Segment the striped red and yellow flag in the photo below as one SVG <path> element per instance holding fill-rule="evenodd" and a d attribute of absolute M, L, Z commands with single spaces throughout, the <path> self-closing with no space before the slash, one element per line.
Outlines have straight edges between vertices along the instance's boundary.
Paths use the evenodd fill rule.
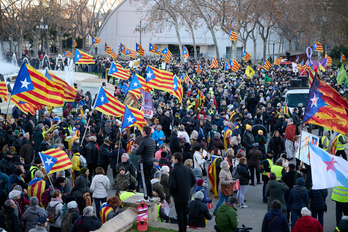
<path fill-rule="evenodd" d="M 75 64 L 95 64 L 95 61 L 93 60 L 93 56 L 81 51 L 82 50 L 76 49 L 75 50 Z"/>
<path fill-rule="evenodd" d="M 110 67 L 108 75 L 125 80 L 128 80 L 130 76 L 130 72 L 129 69 L 124 69 L 121 65 L 114 62 L 113 62 Z"/>
<path fill-rule="evenodd" d="M 136 52 L 142 56 L 144 56 L 145 55 L 145 51 L 144 50 L 140 44 L 136 43 Z"/>
<path fill-rule="evenodd" d="M 126 55 L 131 57 L 135 59 L 136 59 L 136 51 L 131 49 L 127 48 L 126 53 Z"/>
<path fill-rule="evenodd" d="M 117 117 L 123 116 L 124 114 L 125 106 L 118 100 L 114 97 L 107 91 L 106 91 L 104 87 L 100 87 L 100 89 L 97 98 L 95 102 L 94 109 L 103 113 L 104 114 L 111 115 Z"/>
<path fill-rule="evenodd" d="M 11 98 L 19 102 L 30 103 L 34 105 L 39 105 L 54 106 L 59 107 L 64 104 L 63 97 L 60 89 L 57 89 L 57 85 L 53 82 L 48 79 L 41 73 L 36 70 L 32 67 L 23 62 L 20 70 L 17 76 L 16 81 L 14 85 Z"/>
<path fill-rule="evenodd" d="M 215 57 L 213 57 L 210 65 L 210 68 L 218 68 L 218 63 Z"/>
<path fill-rule="evenodd" d="M 236 60 L 230 59 L 230 66 L 232 71 L 237 72 L 240 67 L 240 65 Z"/>
<path fill-rule="evenodd" d="M 92 37 L 92 45 L 96 45 L 100 44 L 101 40 L 100 38 L 96 37 Z"/>
<path fill-rule="evenodd" d="M 51 149 L 41 152 L 42 153 L 49 156 L 53 157 L 57 159 L 57 161 L 53 166 L 49 172 L 48 175 L 54 173 L 59 172 L 57 171 L 62 171 L 67 169 L 72 168 L 72 164 L 68 156 L 63 150 L 59 149 Z"/>
<path fill-rule="evenodd" d="M 309 86 L 311 86 L 313 81 L 316 74 L 315 74 L 313 66 L 310 64 L 309 64 L 307 69 L 309 73 L 309 79 L 308 77 Z"/>
<path fill-rule="evenodd" d="M 65 51 L 64 54 L 65 57 L 71 56 L 71 53 L 69 51 Z"/>
<path fill-rule="evenodd" d="M 174 92 L 173 95 L 177 97 L 182 105 L 183 94 L 183 90 L 181 82 L 177 77 L 175 74 L 174 79 L 173 88 Z"/>
<path fill-rule="evenodd" d="M 238 37 L 238 33 L 233 31 L 230 29 L 229 34 L 229 36 L 230 40 L 235 41 L 237 41 Z"/>
<path fill-rule="evenodd" d="M 147 87 L 151 87 L 152 88 L 161 90 L 166 91 L 172 94 L 174 93 L 173 86 L 174 81 L 173 77 L 173 73 L 164 70 L 160 70 L 150 66 L 147 67 L 146 76 L 146 83 Z"/>
<path fill-rule="evenodd" d="M 31 181 L 29 182 L 28 189 L 28 193 L 30 198 L 35 197 L 38 199 L 39 206 L 44 207 L 44 206 L 41 199 L 42 195 L 44 192 L 46 188 L 46 182 L 42 178 L 36 177 Z"/>
<path fill-rule="evenodd" d="M 140 75 L 138 74 L 134 74 L 133 77 L 132 81 L 129 86 L 128 89 L 129 93 L 135 94 L 134 95 L 138 100 L 141 96 L 141 89 L 145 91 L 146 91 L 146 82 L 144 78 Z"/>
<path fill-rule="evenodd" d="M 315 42 L 314 40 L 313 45 L 313 50 L 316 51 L 323 52 L 324 51 L 322 46 L 319 42 Z"/>
<path fill-rule="evenodd" d="M 168 48 L 166 46 L 166 48 L 162 50 L 161 55 L 162 53 L 162 57 L 165 63 L 168 63 L 170 60 L 172 56 L 172 54 Z"/>
<path fill-rule="evenodd" d="M 117 54 L 115 52 L 113 48 L 112 51 L 111 56 L 114 61 L 117 57 Z"/>
<path fill-rule="evenodd" d="M 274 65 L 280 66 L 280 61 L 279 57 L 276 57 L 274 61 Z"/>
<path fill-rule="evenodd" d="M 272 66 L 272 64 L 266 59 L 265 59 L 262 66 L 266 71 L 269 71 Z"/>
<path fill-rule="evenodd" d="M 327 55 L 327 52 L 325 55 L 325 58 L 327 58 L 327 66 L 332 66 L 332 58 L 331 57 Z"/>
<path fill-rule="evenodd" d="M 5 81 L 1 81 L 0 84 L 0 98 L 4 99 L 4 101 L 7 101 L 7 86 Z"/>
<path fill-rule="evenodd" d="M 77 47 L 77 42 L 74 40 L 72 40 L 72 47 Z"/>
<path fill-rule="evenodd" d="M 111 55 L 112 50 L 110 46 L 108 46 L 105 42 L 105 53 L 108 53 L 106 54 Z"/>
<path fill-rule="evenodd" d="M 204 70 L 202 69 L 200 64 L 199 63 L 196 69 L 197 76 L 198 75 Z"/>
<path fill-rule="evenodd" d="M 246 50 L 244 50 L 243 55 L 242 57 L 245 62 L 248 62 L 250 60 L 251 56 Z"/>
<path fill-rule="evenodd" d="M 64 101 L 69 102 L 73 102 L 75 99 L 77 93 L 77 89 L 71 86 L 67 83 L 51 72 L 47 70 L 46 69 L 46 74 L 45 76 L 52 81 L 57 84 L 61 86 L 62 86 L 64 92 L 63 99 Z"/>
<path fill-rule="evenodd" d="M 102 223 L 105 224 L 103 223 L 107 222 L 107 217 L 109 213 L 113 211 L 113 208 L 108 204 L 103 205 L 100 209 L 100 218 Z"/>
<path fill-rule="evenodd" d="M 142 111 L 127 105 L 126 107 L 125 105 L 125 110 L 123 119 L 121 131 L 123 131 L 128 128 L 130 128 L 134 126 L 136 126 L 141 129 L 143 126 L 147 124 L 144 118 L 144 112 L 142 112 Z"/>
<path fill-rule="evenodd" d="M 35 115 L 35 111 L 40 109 L 41 108 L 43 107 L 39 107 L 30 103 L 18 103 L 20 102 L 13 98 L 11 98 L 10 101 L 20 109 L 20 110 L 26 114 L 30 114 L 29 113 L 32 115 Z"/>

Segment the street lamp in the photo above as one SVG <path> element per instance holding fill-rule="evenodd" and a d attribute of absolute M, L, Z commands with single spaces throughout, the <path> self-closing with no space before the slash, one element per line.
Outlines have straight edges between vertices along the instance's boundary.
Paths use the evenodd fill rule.
<path fill-rule="evenodd" d="M 45 25 L 44 26 L 43 19 L 42 17 L 40 20 L 40 25 L 36 25 L 36 31 L 39 32 L 40 32 L 41 44 L 41 52 L 43 52 L 43 34 L 48 31 L 48 26 L 47 24 Z"/>
<path fill-rule="evenodd" d="M 136 31 L 140 33 L 140 43 L 139 43 L 141 46 L 141 40 L 142 32 L 145 32 L 145 27 L 142 27 L 141 20 L 141 18 L 139 24 L 136 25 L 135 30 Z"/>
<path fill-rule="evenodd" d="M 67 36 L 65 36 L 65 49 L 67 49 Z"/>

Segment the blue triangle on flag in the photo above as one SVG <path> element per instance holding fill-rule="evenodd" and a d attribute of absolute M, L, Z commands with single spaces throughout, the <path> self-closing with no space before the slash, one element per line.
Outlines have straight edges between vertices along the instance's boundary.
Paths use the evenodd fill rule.
<path fill-rule="evenodd" d="M 47 174 L 49 173 L 51 169 L 58 160 L 57 158 L 47 155 L 43 154 L 44 153 L 39 152 L 39 154 L 41 158 L 43 164 Z"/>
<path fill-rule="evenodd" d="M 124 129 L 129 127 L 136 122 L 136 119 L 133 114 L 128 107 L 127 105 L 125 108 L 125 113 L 123 119 L 122 126 L 121 130 L 123 131 Z"/>
<path fill-rule="evenodd" d="M 97 99 L 93 108 L 99 107 L 100 106 L 109 102 L 109 101 L 106 95 L 105 91 L 103 87 L 100 87 L 99 93 L 98 94 Z"/>
<path fill-rule="evenodd" d="M 16 79 L 11 95 L 15 95 L 20 93 L 32 90 L 34 90 L 34 87 L 27 67 L 25 62 L 23 62 L 19 72 Z"/>
<path fill-rule="evenodd" d="M 155 75 L 151 67 L 148 66 L 146 73 L 146 82 L 148 82 L 156 77 L 155 76 Z"/>

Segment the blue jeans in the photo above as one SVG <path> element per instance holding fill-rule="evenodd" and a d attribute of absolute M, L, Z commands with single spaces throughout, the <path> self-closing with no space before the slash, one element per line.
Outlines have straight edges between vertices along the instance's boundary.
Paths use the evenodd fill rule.
<path fill-rule="evenodd" d="M 220 206 L 221 206 L 224 201 L 226 201 L 226 203 L 228 203 L 230 198 L 230 196 L 226 196 L 221 193 L 220 194 L 220 198 L 218 202 L 214 211 L 215 214 L 217 210 Z"/>
<path fill-rule="evenodd" d="M 97 198 L 93 198 L 95 203 L 96 209 L 96 214 L 99 219 L 100 219 L 100 208 L 101 204 L 104 204 L 102 203 L 107 202 L 107 198 L 100 198 L 102 199 Z"/>
<path fill-rule="evenodd" d="M 300 211 L 292 211 L 291 209 L 291 230 L 292 230 L 298 218 L 301 218 L 301 214 Z"/>
<path fill-rule="evenodd" d="M 244 205 L 244 196 L 246 192 L 247 186 L 248 185 L 240 185 L 240 190 L 238 190 L 237 194 L 237 198 L 240 204 L 243 205 Z"/>

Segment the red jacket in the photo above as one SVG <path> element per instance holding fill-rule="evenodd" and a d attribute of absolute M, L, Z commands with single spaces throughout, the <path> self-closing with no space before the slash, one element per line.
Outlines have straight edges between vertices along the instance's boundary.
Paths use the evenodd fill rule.
<path fill-rule="evenodd" d="M 294 142 L 294 140 L 296 129 L 296 125 L 292 124 L 290 125 L 289 125 L 286 127 L 284 139 L 286 140 L 290 140 L 290 141 Z"/>
<path fill-rule="evenodd" d="M 323 232 L 323 228 L 319 221 L 316 219 L 310 216 L 306 216 L 299 218 L 296 222 L 293 228 L 292 232 Z"/>

